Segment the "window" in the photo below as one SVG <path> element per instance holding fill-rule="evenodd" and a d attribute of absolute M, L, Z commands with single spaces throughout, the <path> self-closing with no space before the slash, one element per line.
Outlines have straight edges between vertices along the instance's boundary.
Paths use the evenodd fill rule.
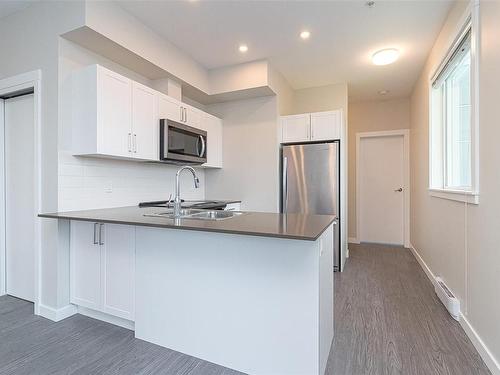
<path fill-rule="evenodd" d="M 430 191 L 439 193 L 432 195 L 475 203 L 469 196 L 477 195 L 476 183 L 473 172 L 474 160 L 473 134 L 474 130 L 473 115 L 472 77 L 471 28 L 469 24 L 462 33 L 433 78 L 431 87 L 430 150 Z"/>

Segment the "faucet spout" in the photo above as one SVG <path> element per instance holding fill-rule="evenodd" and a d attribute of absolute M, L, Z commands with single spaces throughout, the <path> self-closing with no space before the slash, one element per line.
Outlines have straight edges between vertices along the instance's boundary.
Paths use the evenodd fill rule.
<path fill-rule="evenodd" d="M 199 188 L 200 182 L 195 170 L 192 167 L 188 166 L 183 166 L 177 171 L 176 176 L 175 188 L 174 209 L 174 217 L 178 218 L 179 217 L 181 216 L 180 211 L 181 213 L 181 208 L 180 187 L 180 176 L 183 171 L 186 170 L 190 171 L 193 176 L 195 188 Z"/>

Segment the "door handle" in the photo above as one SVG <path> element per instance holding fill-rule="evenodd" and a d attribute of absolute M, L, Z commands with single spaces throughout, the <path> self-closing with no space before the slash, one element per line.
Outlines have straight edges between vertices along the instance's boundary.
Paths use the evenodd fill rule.
<path fill-rule="evenodd" d="M 402 192 L 403 190 L 404 189 L 400 187 L 399 189 L 394 190 L 394 192 Z"/>
<path fill-rule="evenodd" d="M 104 245 L 103 234 L 103 230 L 104 224 L 99 224 L 99 245 Z"/>
<path fill-rule="evenodd" d="M 98 223 L 94 223 L 94 229 L 93 244 L 98 246 L 99 242 L 97 238 L 97 226 L 99 225 Z"/>
<path fill-rule="evenodd" d="M 288 163 L 288 159 L 287 157 L 283 157 L 283 161 L 282 190 L 282 209 L 283 213 L 287 213 L 288 190 L 287 171 Z"/>
<path fill-rule="evenodd" d="M 204 138 L 202 135 L 199 135 L 199 139 L 201 142 L 201 150 L 199 154 L 199 157 L 203 157 L 205 153 L 206 146 Z"/>

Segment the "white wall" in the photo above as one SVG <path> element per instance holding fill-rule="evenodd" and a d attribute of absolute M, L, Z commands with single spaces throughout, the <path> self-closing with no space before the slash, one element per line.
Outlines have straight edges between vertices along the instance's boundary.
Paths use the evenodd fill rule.
<path fill-rule="evenodd" d="M 424 69 L 414 88 L 411 99 L 411 198 L 411 238 L 412 244 L 434 274 L 443 278 L 460 300 L 462 312 L 485 346 L 479 346 L 481 353 L 494 373 L 499 374 L 500 346 L 500 301 L 497 297 L 500 283 L 500 254 L 498 248 L 500 241 L 499 221 L 500 201 L 498 194 L 500 183 L 500 154 L 497 143 L 500 138 L 498 92 L 500 85 L 500 17 L 500 2 L 480 1 L 481 36 L 480 57 L 480 104 L 479 108 L 480 158 L 480 205 L 473 205 L 432 197 L 428 194 L 429 158 L 428 132 L 429 122 L 429 79 L 445 53 L 468 3 L 458 1 L 451 11 L 428 59 Z M 489 349 L 491 357 L 485 355 L 484 347 Z M 497 364 L 493 362 L 492 358 L 496 358 Z"/>
<path fill-rule="evenodd" d="M 260 98 L 217 104 L 208 106 L 209 110 L 223 119 L 223 170 L 206 170 L 206 198 L 211 199 L 233 199 L 242 200 L 242 210 L 278 212 L 279 208 L 278 147 L 277 131 L 278 117 L 278 108 L 276 95 Z"/>
<path fill-rule="evenodd" d="M 58 71 L 57 67 L 58 51 L 57 37 L 83 21 L 83 4 L 79 2 L 36 2 L 24 10 L 0 20 L 0 49 L 2 56 L 0 60 L 0 78 L 10 77 L 22 73 L 40 69 L 42 74 L 41 129 L 41 145 L 42 153 L 41 162 L 42 196 L 40 210 L 44 212 L 56 211 L 58 202 L 58 154 L 57 150 L 58 138 Z M 41 264 L 41 298 L 43 304 L 55 307 L 64 303 L 59 297 L 57 291 L 58 275 L 61 269 L 65 267 L 66 259 L 57 252 L 58 225 L 56 221 L 42 220 L 41 234 L 42 238 L 41 249 L 42 253 Z"/>
<path fill-rule="evenodd" d="M 407 97 L 406 99 L 400 99 L 381 101 L 369 101 L 349 103 L 349 125 L 348 129 L 349 135 L 348 176 L 348 189 L 349 203 L 348 201 L 349 232 L 348 236 L 355 239 L 357 235 L 356 220 L 356 133 L 361 132 L 386 131 L 388 130 L 407 129 L 410 127 L 410 102 Z"/>
<path fill-rule="evenodd" d="M 175 174 L 178 166 L 84 157 L 75 157 L 71 155 L 71 108 L 72 104 L 71 95 L 71 74 L 84 66 L 97 63 L 132 79 L 152 87 L 155 83 L 70 41 L 59 38 L 59 64 L 60 104 L 59 108 L 61 119 L 59 142 L 59 191 L 58 198 L 60 211 L 135 205 L 139 202 L 143 201 L 168 199 L 169 195 L 174 193 Z M 182 176 L 182 197 L 186 199 L 204 199 L 204 169 L 198 168 L 197 172 L 201 183 L 199 189 L 194 189 L 191 175 Z"/>

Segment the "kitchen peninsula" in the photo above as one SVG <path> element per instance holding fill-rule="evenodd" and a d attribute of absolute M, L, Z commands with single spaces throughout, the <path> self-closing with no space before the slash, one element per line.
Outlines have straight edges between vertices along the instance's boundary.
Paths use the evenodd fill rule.
<path fill-rule="evenodd" d="M 333 336 L 333 257 L 335 217 L 326 215 L 281 214 L 250 212 L 236 213 L 223 220 L 202 220 L 194 218 L 172 219 L 165 215 L 165 209 L 156 207 L 124 207 L 118 208 L 54 213 L 39 216 L 70 222 L 70 299 L 80 313 L 108 320 L 135 330 L 135 337 L 250 374 L 324 374 Z"/>

